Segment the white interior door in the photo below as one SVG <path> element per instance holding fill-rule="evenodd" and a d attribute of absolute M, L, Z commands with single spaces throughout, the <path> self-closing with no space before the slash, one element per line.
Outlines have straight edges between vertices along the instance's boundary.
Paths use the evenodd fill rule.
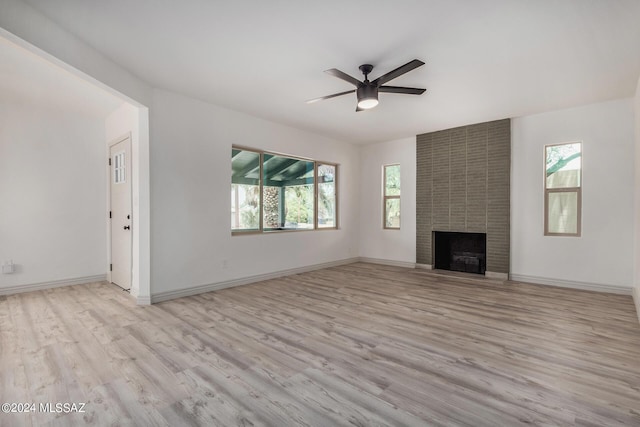
<path fill-rule="evenodd" d="M 132 265 L 132 210 L 131 159 L 131 141 L 129 137 L 110 146 L 110 186 L 111 260 L 111 282 L 116 284 L 125 289 L 131 289 Z"/>

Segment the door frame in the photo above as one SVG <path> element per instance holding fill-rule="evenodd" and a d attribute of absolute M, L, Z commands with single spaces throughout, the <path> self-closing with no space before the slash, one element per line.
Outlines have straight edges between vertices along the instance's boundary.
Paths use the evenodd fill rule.
<path fill-rule="evenodd" d="M 111 195 L 112 181 L 111 173 L 112 165 L 110 164 L 111 154 L 111 147 L 128 139 L 130 144 L 130 157 L 131 170 L 127 171 L 128 177 L 128 184 L 130 188 L 131 224 L 132 233 L 130 242 L 131 246 L 131 262 L 130 281 L 130 286 L 129 290 L 133 289 L 134 281 L 133 269 L 135 256 L 133 249 L 134 249 L 133 240 L 133 232 L 136 228 L 134 224 L 135 215 L 134 214 L 133 183 L 133 170 L 136 168 L 133 160 L 133 149 L 132 132 L 128 132 L 112 140 L 107 143 L 107 160 L 106 164 L 107 172 L 107 214 L 111 211 Z M 112 262 L 112 243 L 111 239 L 112 233 L 112 222 L 110 216 L 107 215 L 107 280 L 112 284 L 112 272 L 110 267 Z"/>

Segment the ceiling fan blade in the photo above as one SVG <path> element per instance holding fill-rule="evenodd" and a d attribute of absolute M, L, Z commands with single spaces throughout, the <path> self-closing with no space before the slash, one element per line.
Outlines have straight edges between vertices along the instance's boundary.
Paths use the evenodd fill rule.
<path fill-rule="evenodd" d="M 415 59 L 414 60 L 391 71 L 379 77 L 372 82 L 374 84 L 380 86 L 387 82 L 400 76 L 408 72 L 425 64 L 425 63 L 419 60 Z"/>
<path fill-rule="evenodd" d="M 347 91 L 330 95 L 317 98 L 306 101 L 308 104 L 317 102 L 319 101 L 328 99 L 336 97 L 355 92 L 355 90 L 349 90 L 351 91 Z"/>
<path fill-rule="evenodd" d="M 356 86 L 357 87 L 361 82 L 353 77 L 337 69 L 334 68 L 332 69 L 325 70 L 325 73 L 327 73 L 335 77 L 339 78 L 352 84 Z"/>
<path fill-rule="evenodd" d="M 420 95 L 424 93 L 427 89 L 417 88 L 400 87 L 392 86 L 381 86 L 378 90 L 379 92 L 394 93 L 407 94 L 416 95 Z"/>

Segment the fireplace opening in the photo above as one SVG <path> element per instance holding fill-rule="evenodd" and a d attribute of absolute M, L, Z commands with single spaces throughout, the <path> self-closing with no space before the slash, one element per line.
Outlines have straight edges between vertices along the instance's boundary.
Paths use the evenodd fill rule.
<path fill-rule="evenodd" d="M 486 269 L 486 233 L 444 232 L 434 231 L 434 268 L 439 269 L 480 274 L 484 274 Z"/>

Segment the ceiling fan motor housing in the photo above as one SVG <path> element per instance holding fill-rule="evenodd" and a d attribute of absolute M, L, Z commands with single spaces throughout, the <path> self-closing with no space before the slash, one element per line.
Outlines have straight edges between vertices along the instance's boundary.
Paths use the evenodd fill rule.
<path fill-rule="evenodd" d="M 359 85 L 357 89 L 357 98 L 359 102 L 366 99 L 378 99 L 378 87 L 368 82 Z"/>

